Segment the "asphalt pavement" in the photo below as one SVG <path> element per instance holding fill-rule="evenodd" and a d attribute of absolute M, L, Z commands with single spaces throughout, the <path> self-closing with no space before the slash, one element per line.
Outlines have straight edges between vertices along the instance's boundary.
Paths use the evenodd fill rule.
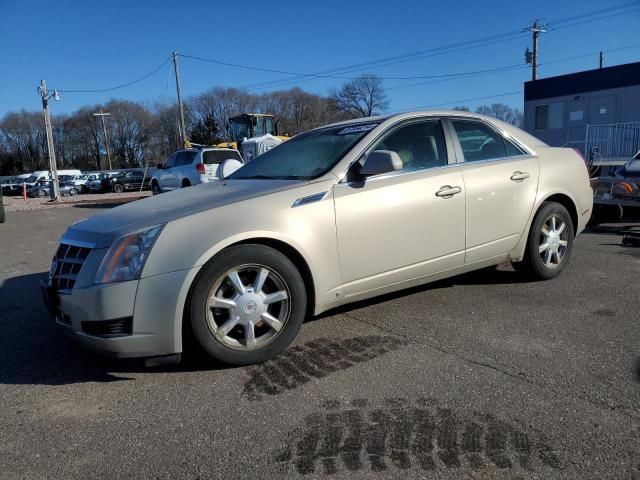
<path fill-rule="evenodd" d="M 640 248 L 623 247 L 615 230 L 579 236 L 569 266 L 558 279 L 532 283 L 508 266 L 484 270 L 344 308 L 307 321 L 294 345 L 273 361 L 249 367 L 230 368 L 205 360 L 149 368 L 137 360 L 112 360 L 85 350 L 66 338 L 44 311 L 37 283 L 45 277 L 59 238 L 67 226 L 100 210 L 90 206 L 12 213 L 0 231 L 0 479 L 60 479 L 127 478 L 135 479 L 390 478 L 640 478 Z"/>

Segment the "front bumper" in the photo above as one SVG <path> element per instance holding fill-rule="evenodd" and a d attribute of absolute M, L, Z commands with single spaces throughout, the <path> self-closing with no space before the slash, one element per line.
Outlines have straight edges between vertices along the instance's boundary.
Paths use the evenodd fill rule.
<path fill-rule="evenodd" d="M 41 288 L 44 300 L 56 323 L 64 329 L 67 334 L 89 348 L 110 356 L 126 358 L 131 357 L 149 357 L 173 354 L 182 352 L 181 330 L 183 299 L 180 294 L 189 269 L 132 281 L 87 286 L 82 288 L 75 288 L 69 293 L 56 292 L 48 283 L 42 283 Z"/>

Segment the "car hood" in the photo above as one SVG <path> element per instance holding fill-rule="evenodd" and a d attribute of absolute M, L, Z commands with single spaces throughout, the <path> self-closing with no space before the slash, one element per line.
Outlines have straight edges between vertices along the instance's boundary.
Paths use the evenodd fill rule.
<path fill-rule="evenodd" d="M 171 221 L 228 204 L 295 187 L 307 183 L 294 180 L 227 180 L 203 184 L 166 193 L 125 204 L 76 223 L 64 234 L 63 239 L 92 244 L 97 248 L 109 247 L 115 238 L 155 225 L 167 223 Z"/>

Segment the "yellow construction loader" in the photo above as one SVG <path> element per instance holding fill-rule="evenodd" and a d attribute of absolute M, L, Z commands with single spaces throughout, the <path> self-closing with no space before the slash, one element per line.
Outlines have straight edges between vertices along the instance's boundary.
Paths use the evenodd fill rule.
<path fill-rule="evenodd" d="M 241 151 L 246 161 L 256 156 L 251 152 L 247 152 L 243 151 L 242 144 L 248 140 L 269 134 L 281 141 L 285 141 L 290 137 L 282 135 L 278 135 L 278 123 L 275 119 L 274 115 L 268 114 L 248 113 L 229 118 L 229 125 L 232 141 L 219 143 L 216 147 L 235 149 Z"/>

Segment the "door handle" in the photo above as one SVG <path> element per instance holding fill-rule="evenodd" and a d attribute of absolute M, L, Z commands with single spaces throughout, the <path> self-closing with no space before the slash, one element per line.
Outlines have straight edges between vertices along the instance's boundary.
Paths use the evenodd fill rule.
<path fill-rule="evenodd" d="M 530 177 L 530 174 L 527 172 L 515 171 L 510 178 L 512 180 L 518 182 L 522 181 Z"/>
<path fill-rule="evenodd" d="M 436 196 L 445 198 L 449 198 L 456 194 L 461 193 L 462 191 L 461 187 L 457 186 L 451 187 L 453 186 L 446 185 L 442 187 L 435 193 Z"/>

